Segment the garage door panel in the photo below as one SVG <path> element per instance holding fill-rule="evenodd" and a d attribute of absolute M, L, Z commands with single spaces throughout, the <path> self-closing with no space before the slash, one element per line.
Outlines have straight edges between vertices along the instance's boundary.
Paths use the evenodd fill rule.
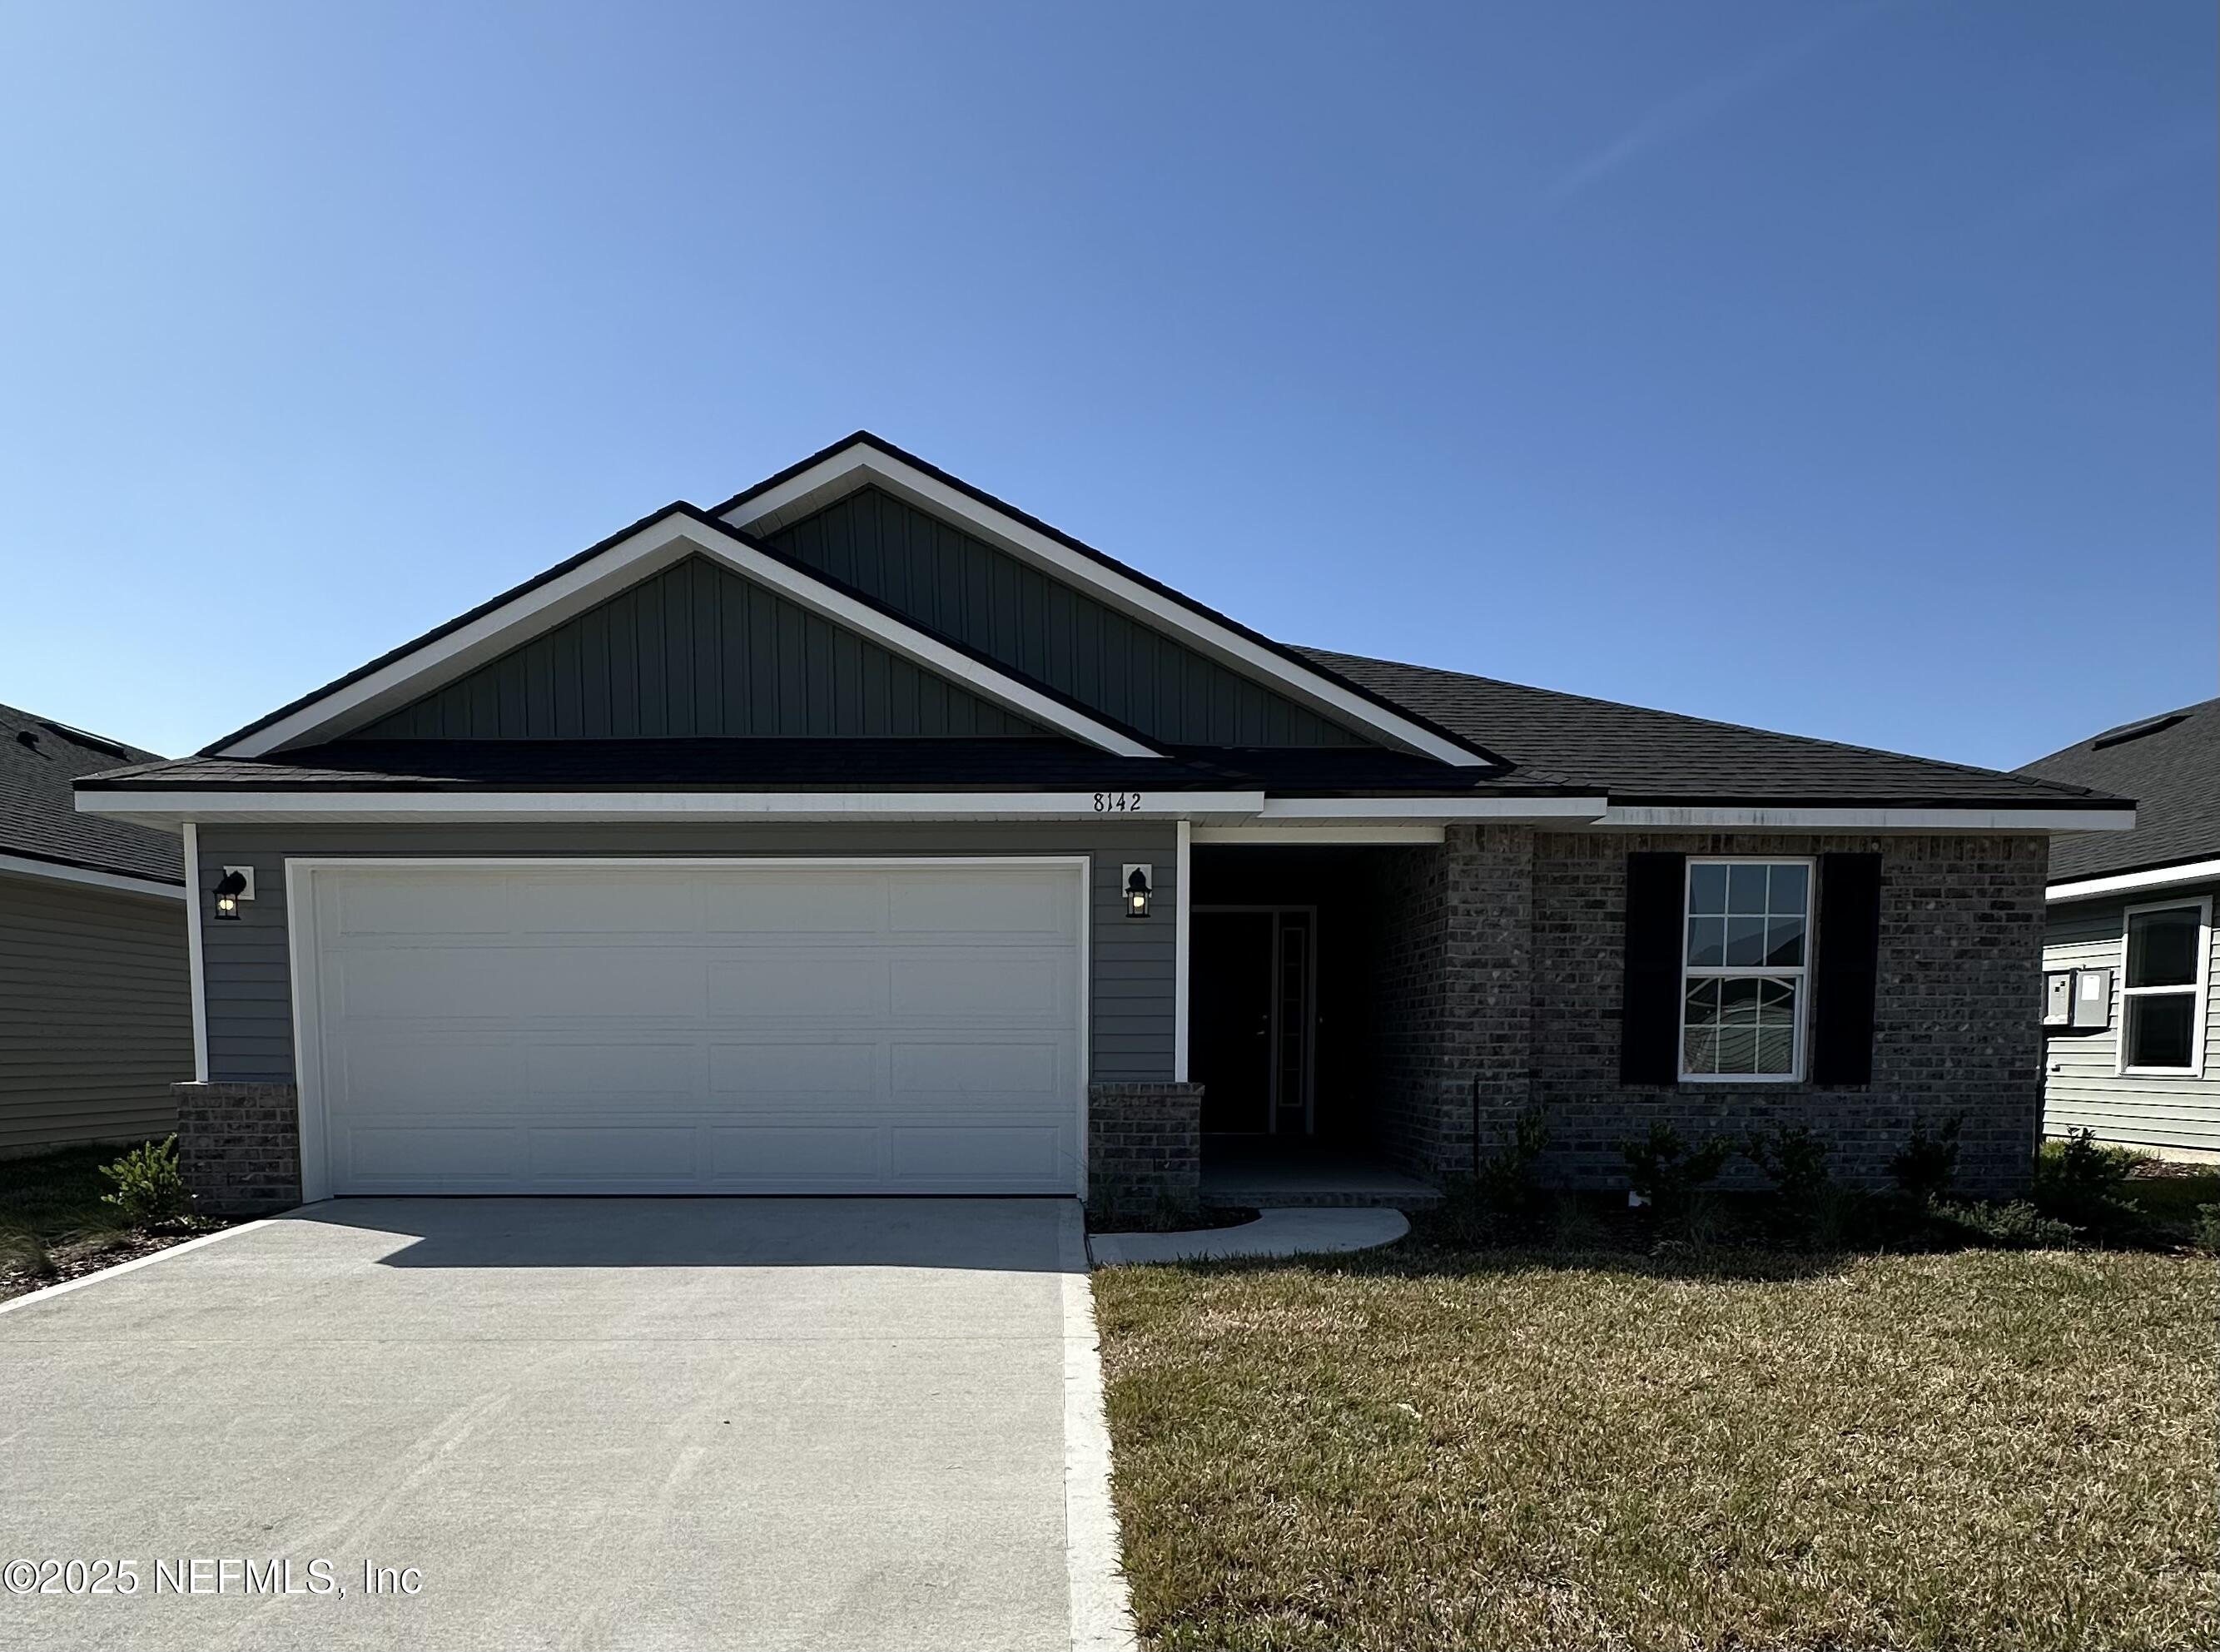
<path fill-rule="evenodd" d="M 721 1019 L 770 1018 L 822 1021 L 848 1018 L 883 1019 L 889 1009 L 888 959 L 882 951 L 796 951 L 766 946 L 741 952 L 720 952 L 707 968 L 705 1011 Z"/>
<path fill-rule="evenodd" d="M 509 927 L 509 888 L 505 882 L 475 875 L 427 873 L 405 880 L 381 879 L 350 880 L 329 893 L 336 928 L 325 935 L 356 939 L 387 936 L 414 941 L 428 937 L 506 933 Z"/>
<path fill-rule="evenodd" d="M 1072 1192 L 1076 1186 L 1084 1019 L 1079 1001 L 1080 892 L 1071 868 L 757 866 L 317 870 L 313 1019 L 333 1192 Z"/>
<path fill-rule="evenodd" d="M 742 934 L 767 938 L 791 936 L 878 934 L 885 929 L 889 893 L 883 878 L 877 874 L 816 873 L 801 879 L 762 876 L 736 879 L 712 875 L 702 878 L 699 892 L 702 929 L 710 932 Z"/>
<path fill-rule="evenodd" d="M 720 1125 L 708 1128 L 708 1161 L 712 1179 L 720 1186 L 740 1191 L 780 1186 L 811 1189 L 853 1182 L 880 1182 L 885 1179 L 883 1131 L 868 1125 L 826 1126 L 797 1123 L 787 1125 Z"/>
<path fill-rule="evenodd" d="M 907 880 L 895 883 L 889 895 L 889 928 L 895 934 L 992 935 L 999 941 L 1069 936 L 1076 928 L 1075 894 L 1069 880 L 1014 880 L 982 869 L 973 870 L 951 870 L 931 880 Z"/>
<path fill-rule="evenodd" d="M 690 935 L 701 929 L 701 898 L 697 881 L 681 873 L 635 876 L 621 880 L 523 876 L 510 879 L 512 930 L 521 935 L 599 935 L 611 938 Z"/>
<path fill-rule="evenodd" d="M 892 1081 L 898 1092 L 916 1096 L 958 1097 L 983 1092 L 1032 1095 L 1070 1088 L 1061 1082 L 1062 1050 L 1055 1042 L 1035 1043 L 896 1044 L 892 1050 Z"/>
<path fill-rule="evenodd" d="M 1019 1127 L 1000 1123 L 975 1125 L 900 1125 L 892 1131 L 895 1181 L 945 1182 L 961 1179 L 986 1188 L 1001 1184 L 1018 1186 L 1069 1185 L 1071 1175 L 1059 1131 L 1049 1126 Z"/>
<path fill-rule="evenodd" d="M 851 1044 L 768 1042 L 714 1044 L 709 1049 L 709 1089 L 719 1097 L 876 1098 L 881 1089 L 882 1046 L 876 1041 Z"/>
<path fill-rule="evenodd" d="M 1026 946 L 1023 948 L 939 948 L 897 952 L 891 957 L 890 973 L 891 1010 L 896 1018 L 981 1017 L 997 1021 L 1038 1020 L 1072 1003 L 1076 987 L 1069 951 Z"/>

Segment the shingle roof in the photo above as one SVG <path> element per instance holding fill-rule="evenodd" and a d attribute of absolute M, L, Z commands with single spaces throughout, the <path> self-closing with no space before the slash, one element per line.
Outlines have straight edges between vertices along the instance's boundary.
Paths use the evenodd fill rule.
<path fill-rule="evenodd" d="M 1606 792 L 1614 802 L 1749 802 L 1818 806 L 1854 802 L 1880 806 L 2036 807 L 2103 804 L 2112 801 L 2092 790 L 1963 765 L 1755 729 L 1425 667 L 1306 647 L 1304 655 L 1502 753 L 1517 764 L 1542 765 L 1578 784 Z"/>
<path fill-rule="evenodd" d="M 1565 789 L 1543 776 L 1495 778 L 1405 754 L 1360 748 L 1300 750 L 1183 747 L 1167 758 L 1122 758 L 1062 739 L 695 739 L 550 740 L 347 740 L 251 759 L 198 757 L 109 770 L 84 782 L 86 791 L 231 786 L 281 790 L 611 789 L 783 789 L 839 791 L 924 789 L 1266 789 L 1281 795 L 1555 792 Z"/>
<path fill-rule="evenodd" d="M 181 841 L 172 834 L 75 811 L 72 786 L 77 778 L 114 768 L 121 760 L 158 760 L 155 754 L 91 734 L 0 704 L 0 854 L 183 884 Z"/>
<path fill-rule="evenodd" d="M 2064 838 L 2052 846 L 2052 877 L 2069 881 L 2220 857 L 2220 700 L 2216 698 L 2108 731 L 2027 764 L 2018 773 L 2052 781 L 2092 786 L 2136 797 L 2138 823 L 2133 832 Z"/>

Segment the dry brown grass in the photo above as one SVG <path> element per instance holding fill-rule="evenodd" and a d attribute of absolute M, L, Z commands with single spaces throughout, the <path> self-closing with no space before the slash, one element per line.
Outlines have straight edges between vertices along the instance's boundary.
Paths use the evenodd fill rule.
<path fill-rule="evenodd" d="M 1700 1647 L 2171 1648 L 2211 1643 L 2216 1609 L 2215 1264 L 2142 1254 L 1985 1252 L 1839 1259 L 1734 1257 L 1721 1265 L 1404 1248 L 1334 1264 L 1111 1269 L 1095 1275 L 1127 1564 L 1144 1636 L 1157 1648 Z"/>

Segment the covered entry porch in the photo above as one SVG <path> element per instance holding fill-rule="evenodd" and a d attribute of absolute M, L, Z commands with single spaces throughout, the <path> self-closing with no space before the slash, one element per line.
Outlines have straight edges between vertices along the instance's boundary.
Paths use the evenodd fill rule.
<path fill-rule="evenodd" d="M 1197 842 L 1188 870 L 1188 1077 L 1200 1087 L 1200 1192 L 1206 1204 L 1407 1206 L 1436 1200 L 1430 1144 L 1419 1139 L 1406 1092 L 1426 1057 L 1428 998 L 1439 1001 L 1438 937 L 1424 934 L 1423 905 L 1405 894 L 1427 886 L 1441 851 L 1438 842 L 1408 841 L 1363 844 Z"/>

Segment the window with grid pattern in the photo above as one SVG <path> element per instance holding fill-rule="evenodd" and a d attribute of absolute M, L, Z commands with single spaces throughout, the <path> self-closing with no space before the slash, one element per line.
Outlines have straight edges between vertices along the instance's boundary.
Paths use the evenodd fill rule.
<path fill-rule="evenodd" d="M 1808 862 L 1690 858 L 1687 867 L 1681 1074 L 1689 1079 L 1793 1081 L 1803 1073 L 1805 999 L 1810 963 L 1812 867 Z"/>

